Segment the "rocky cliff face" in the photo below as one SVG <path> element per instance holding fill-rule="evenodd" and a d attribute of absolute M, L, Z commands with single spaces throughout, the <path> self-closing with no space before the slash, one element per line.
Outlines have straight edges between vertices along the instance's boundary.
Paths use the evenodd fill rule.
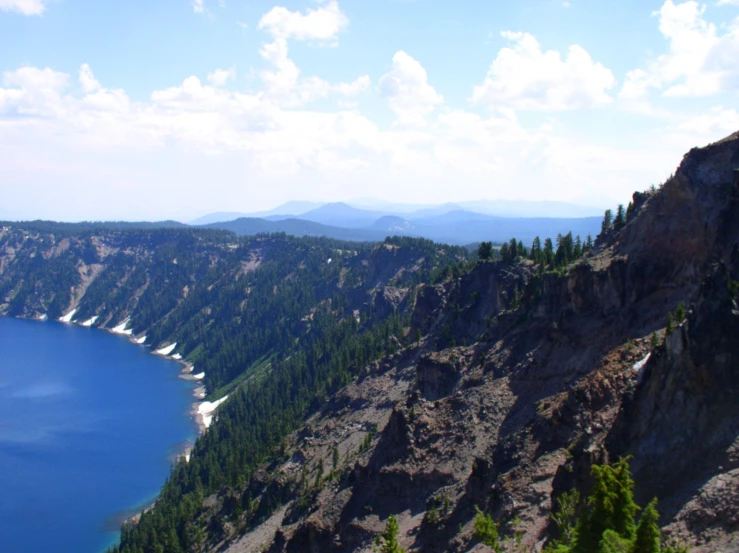
<path fill-rule="evenodd" d="M 210 545 L 213 550 L 290 552 L 295 551 L 347 552 L 372 550 L 372 539 L 392 513 L 398 516 L 404 547 L 430 552 L 475 550 L 471 534 L 475 504 L 485 508 L 500 522 L 503 535 L 523 532 L 522 545 L 539 550 L 552 531 L 549 521 L 553 500 L 572 487 L 589 488 L 591 465 L 630 454 L 641 505 L 658 495 L 663 525 L 674 536 L 704 551 L 739 550 L 739 314 L 737 299 L 739 275 L 739 191 L 732 171 L 739 166 L 739 133 L 686 155 L 676 174 L 659 190 L 634 195 L 635 213 L 624 227 L 603 237 L 595 251 L 562 274 L 542 273 L 530 262 L 503 264 L 482 263 L 460 278 L 418 290 L 410 332 L 415 344 L 369 367 L 285 444 L 284 459 L 264 468 L 269 476 L 249 487 L 249 498 L 266 501 L 270 485 L 291 490 L 263 517 L 226 525 Z M 200 520 L 226 519 L 230 512 L 227 502 L 215 497 Z M 688 308 L 687 317 L 667 336 L 666 318 L 682 301 Z M 375 295 L 375 302 L 388 302 L 388 291 Z"/>

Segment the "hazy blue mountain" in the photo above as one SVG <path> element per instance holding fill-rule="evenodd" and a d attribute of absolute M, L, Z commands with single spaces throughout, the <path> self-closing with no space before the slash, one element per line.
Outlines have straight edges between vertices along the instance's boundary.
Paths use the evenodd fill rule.
<path fill-rule="evenodd" d="M 436 206 L 428 206 L 410 213 L 406 216 L 410 220 L 417 220 L 435 217 L 455 211 L 461 211 L 465 209 L 457 203 L 447 203 Z"/>
<path fill-rule="evenodd" d="M 190 225 L 200 226 L 201 225 L 206 225 L 219 222 L 229 221 L 248 216 L 248 214 L 239 212 L 215 212 L 195 219 L 189 222 Z"/>
<path fill-rule="evenodd" d="M 388 215 L 380 218 L 367 228 L 369 229 L 394 233 L 412 233 L 416 227 L 412 222 L 399 216 L 392 215 Z"/>
<path fill-rule="evenodd" d="M 232 231 L 239 235 L 250 235 L 260 233 L 284 232 L 296 236 L 321 236 L 350 241 L 380 241 L 389 236 L 395 235 L 426 238 L 439 242 L 461 245 L 488 240 L 502 242 L 514 237 L 529 246 L 534 237 L 538 236 L 543 240 L 548 237 L 554 240 L 557 235 L 571 232 L 584 240 L 588 234 L 595 236 L 600 230 L 600 217 L 563 219 L 551 218 L 516 218 L 488 217 L 474 213 L 468 218 L 464 217 L 465 212 L 455 212 L 450 215 L 445 215 L 420 221 L 411 221 L 395 216 L 384 216 L 363 228 L 351 228 L 328 225 L 296 218 L 274 221 L 256 218 L 241 218 L 233 221 L 210 224 L 206 227 Z"/>
<path fill-rule="evenodd" d="M 562 202 L 550 201 L 498 200 L 484 200 L 433 205 L 396 203 L 370 198 L 364 198 L 348 202 L 338 202 L 330 203 L 303 201 L 289 201 L 271 210 L 247 213 L 239 212 L 219 212 L 209 214 L 194 220 L 190 224 L 201 225 L 234 220 L 238 218 L 259 218 L 271 221 L 278 221 L 293 218 L 298 218 L 332 226 L 351 228 L 360 228 L 369 226 L 383 216 L 398 216 L 410 221 L 435 217 L 457 211 L 462 211 L 499 217 L 576 218 L 602 216 L 603 209 Z"/>
<path fill-rule="evenodd" d="M 273 233 L 282 232 L 296 236 L 324 236 L 335 239 L 353 241 L 382 241 L 388 236 L 387 232 L 369 229 L 344 228 L 327 225 L 295 218 L 278 221 L 272 221 L 256 218 L 242 218 L 232 221 L 215 223 L 205 226 L 212 228 L 231 231 L 239 235 L 251 235 L 261 233 Z"/>
<path fill-rule="evenodd" d="M 500 218 L 489 215 L 483 214 L 461 209 L 457 209 L 436 215 L 419 218 L 413 214 L 408 218 L 420 226 L 425 225 L 446 225 L 456 223 L 461 223 L 473 221 L 488 221 Z"/>
<path fill-rule="evenodd" d="M 336 202 L 327 204 L 303 214 L 298 218 L 327 225 L 350 228 L 356 228 L 367 227 L 383 216 L 392 214 L 382 212 L 359 209 L 342 202 Z"/>
<path fill-rule="evenodd" d="M 416 221 L 415 235 L 431 239 L 435 241 L 453 244 L 466 244 L 487 240 L 498 242 L 506 241 L 514 237 L 522 242 L 529 247 L 534 237 L 538 236 L 543 240 L 548 237 L 554 240 L 558 234 L 565 234 L 570 231 L 575 235 L 580 235 L 583 241 L 589 233 L 594 237 L 600 232 L 601 217 L 585 218 L 492 218 L 486 219 L 476 219 L 441 222 L 430 219 L 422 222 Z"/>
<path fill-rule="evenodd" d="M 240 218 L 268 218 L 275 217 L 278 219 L 297 216 L 318 208 L 325 204 L 322 202 L 298 201 L 289 201 L 270 210 L 265 211 L 248 213 L 240 212 L 217 212 L 205 215 L 190 222 L 191 225 L 206 225 L 214 223 L 230 221 Z"/>
<path fill-rule="evenodd" d="M 467 210 L 503 217 L 535 217 L 558 218 L 575 218 L 597 216 L 602 216 L 604 209 L 557 201 L 535 201 L 513 200 L 482 200 L 469 202 L 459 202 L 460 206 Z"/>
<path fill-rule="evenodd" d="M 581 205 L 567 202 L 553 201 L 499 200 L 483 200 L 448 203 L 437 205 L 396 203 L 369 198 L 363 198 L 346 202 L 350 206 L 364 210 L 379 211 L 390 214 L 400 215 L 410 220 L 439 215 L 452 211 L 463 210 L 495 216 L 510 217 L 529 217 L 576 218 L 602 215 L 604 208 Z"/>

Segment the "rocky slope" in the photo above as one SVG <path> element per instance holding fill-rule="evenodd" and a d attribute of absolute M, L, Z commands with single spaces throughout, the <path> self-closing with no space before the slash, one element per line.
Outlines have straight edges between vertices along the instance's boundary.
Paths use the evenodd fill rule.
<path fill-rule="evenodd" d="M 722 141 L 687 153 L 676 174 L 658 190 L 634 194 L 634 213 L 625 226 L 602 237 L 594 251 L 563 273 L 543 273 L 532 262 L 482 263 L 462 277 L 419 289 L 409 332 L 413 344 L 369 366 L 283 444 L 282 454 L 242 487 L 210 497 L 197 522 L 210 528 L 207 550 L 232 552 L 332 552 L 371 551 L 373 539 L 392 513 L 398 517 L 403 547 L 426 552 L 483 550 L 471 537 L 475 505 L 488 510 L 500 524 L 504 536 L 522 533 L 522 547 L 539 550 L 553 531 L 548 517 L 558 496 L 573 487 L 588 491 L 591 465 L 630 454 L 640 505 L 658 495 L 663 527 L 672 537 L 694 546 L 698 552 L 739 550 L 739 236 L 739 132 Z M 686 317 L 666 329 L 667 316 L 685 302 Z"/>

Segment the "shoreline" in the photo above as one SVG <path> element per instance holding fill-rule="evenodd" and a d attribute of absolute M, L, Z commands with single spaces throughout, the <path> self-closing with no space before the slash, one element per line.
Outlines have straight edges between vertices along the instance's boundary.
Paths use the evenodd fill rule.
<path fill-rule="evenodd" d="M 229 394 L 213 402 L 203 401 L 207 394 L 207 388 L 201 381 L 205 376 L 204 372 L 194 373 L 194 364 L 182 358 L 181 354 L 176 352 L 177 342 L 171 343 L 158 349 L 152 349 L 145 345 L 147 337 L 140 332 L 137 336 L 129 326 L 132 317 L 127 317 L 117 325 L 109 328 L 100 326 L 93 326 L 100 317 L 96 315 L 83 322 L 73 319 L 78 310 L 74 308 L 65 315 L 56 319 L 57 322 L 101 330 L 114 334 L 126 337 L 131 344 L 148 347 L 149 353 L 177 363 L 181 368 L 177 378 L 196 383 L 191 393 L 195 401 L 191 403 L 188 414 L 193 421 L 196 428 L 196 439 L 205 433 L 214 420 L 217 408 L 228 399 Z M 188 461 L 195 442 L 177 457 Z M 44 314 L 35 316 L 35 320 L 48 320 L 48 314 Z"/>
<path fill-rule="evenodd" d="M 173 457 L 178 463 L 181 458 L 188 463 L 196 440 L 205 433 L 214 420 L 216 410 L 229 396 L 224 397 L 214 402 L 203 401 L 208 393 L 205 384 L 201 381 L 205 376 L 204 372 L 194 373 L 194 364 L 182 358 L 181 354 L 175 353 L 176 342 L 156 350 L 144 343 L 148 338 L 142 333 L 134 333 L 133 329 L 129 328 L 130 316 L 121 323 L 111 327 L 98 326 L 94 324 L 100 320 L 100 316 L 93 316 L 84 320 L 74 319 L 78 311 L 75 307 L 62 317 L 52 318 L 46 313 L 33 313 L 9 318 L 39 322 L 53 321 L 68 326 L 72 325 L 81 328 L 90 328 L 125 337 L 129 343 L 146 347 L 148 353 L 177 363 L 180 368 L 176 377 L 193 383 L 191 390 L 192 397 L 185 415 L 191 420 L 194 427 L 193 437 L 181 443 L 185 445 L 174 453 Z M 158 499 L 159 493 L 155 497 L 149 498 L 129 508 L 124 509 L 110 515 L 110 520 L 116 520 L 117 533 L 120 533 L 120 527 L 125 524 L 136 524 L 143 514 L 154 508 Z"/>

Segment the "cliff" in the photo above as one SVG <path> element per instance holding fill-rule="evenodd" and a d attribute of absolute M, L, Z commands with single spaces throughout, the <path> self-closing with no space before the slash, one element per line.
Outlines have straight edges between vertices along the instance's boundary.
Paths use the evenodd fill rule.
<path fill-rule="evenodd" d="M 476 504 L 492 513 L 505 537 L 522 532 L 522 547 L 538 550 L 555 532 L 549 517 L 557 497 L 574 486 L 586 492 L 591 484 L 590 466 L 630 454 L 638 501 L 643 507 L 654 495 L 660 499 L 661 523 L 668 535 L 705 552 L 739 550 L 739 401 L 739 310 L 737 303 L 739 272 L 739 188 L 732 171 L 739 166 L 739 133 L 719 142 L 688 153 L 675 174 L 660 189 L 634 195 L 634 212 L 624 227 L 602 236 L 595 250 L 563 272 L 543 273 L 533 262 L 481 263 L 461 277 L 420 288 L 411 321 L 413 344 L 368 366 L 284 444 L 283 457 L 270 463 L 246 489 L 227 492 L 234 501 L 257 501 L 277 485 L 283 492 L 279 506 L 256 517 L 237 518 L 211 537 L 211 551 L 330 552 L 371 551 L 373 539 L 391 514 L 398 516 L 402 546 L 426 552 L 477 550 L 471 531 Z M 198 520 L 233 520 L 228 501 L 216 496 Z M 679 303 L 687 305 L 686 316 L 667 334 L 668 313 L 680 313 Z"/>

